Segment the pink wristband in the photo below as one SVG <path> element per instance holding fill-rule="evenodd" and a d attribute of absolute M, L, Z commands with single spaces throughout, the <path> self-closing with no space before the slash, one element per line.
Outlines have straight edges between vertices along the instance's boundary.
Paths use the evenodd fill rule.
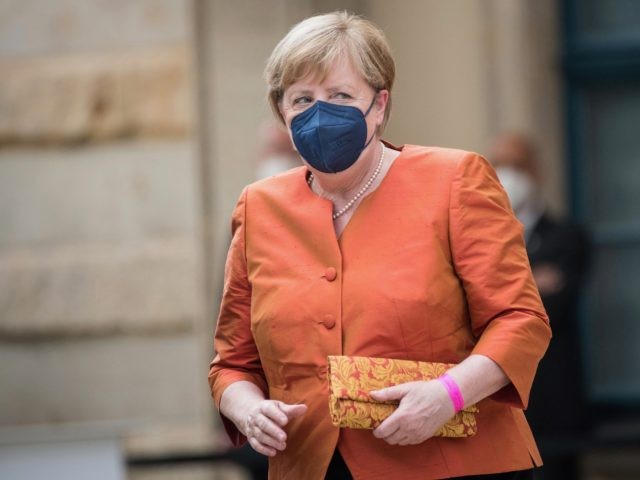
<path fill-rule="evenodd" d="M 445 388 L 451 400 L 456 414 L 464 408 L 464 402 L 462 394 L 458 386 L 454 380 L 446 373 L 437 379 Z"/>

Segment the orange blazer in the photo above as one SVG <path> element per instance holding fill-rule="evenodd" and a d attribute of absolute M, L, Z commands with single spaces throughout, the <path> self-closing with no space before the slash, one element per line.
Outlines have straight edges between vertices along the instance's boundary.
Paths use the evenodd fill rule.
<path fill-rule="evenodd" d="M 308 413 L 287 425 L 287 449 L 270 459 L 269 479 L 322 480 L 334 450 L 337 446 L 355 479 L 433 479 L 525 469 L 542 463 L 524 413 L 535 371 L 550 339 L 550 326 L 529 268 L 521 227 L 512 213 L 509 202 L 490 165 L 478 155 L 464 151 L 406 145 L 378 188 L 362 200 L 339 239 L 334 233 L 331 203 L 309 191 L 304 166 L 245 187 L 232 217 L 233 236 L 226 265 L 223 297 L 214 343 L 217 354 L 210 367 L 209 381 L 216 406 L 227 385 L 243 379 L 254 383 L 271 399 L 308 405 Z M 458 363 L 472 353 L 491 357 L 505 372 L 512 384 L 479 403 L 478 434 L 466 439 L 432 438 L 417 446 L 390 446 L 367 430 L 338 429 L 331 424 L 328 406 L 327 355 L 356 355 Z M 236 446 L 246 440 L 229 420 L 223 418 L 224 426 Z"/>

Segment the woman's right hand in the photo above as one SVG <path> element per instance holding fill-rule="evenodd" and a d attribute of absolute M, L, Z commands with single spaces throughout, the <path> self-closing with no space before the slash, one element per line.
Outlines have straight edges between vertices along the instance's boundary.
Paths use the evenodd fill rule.
<path fill-rule="evenodd" d="M 224 390 L 220 402 L 220 410 L 223 415 L 231 420 L 236 426 L 247 438 L 253 449 L 262 454 L 273 457 L 277 452 L 285 449 L 287 436 L 284 428 L 292 419 L 300 416 L 307 412 L 307 406 L 303 404 L 290 405 L 280 401 L 265 399 L 262 391 L 255 385 L 247 381 L 238 381 L 230 385 Z"/>
<path fill-rule="evenodd" d="M 269 456 L 274 456 L 277 452 L 285 449 L 287 436 L 283 428 L 292 419 L 303 415 L 307 410 L 306 405 L 302 404 L 291 405 L 275 400 L 263 400 L 258 402 L 247 412 L 245 421 L 243 431 L 253 449 L 262 454 Z"/>

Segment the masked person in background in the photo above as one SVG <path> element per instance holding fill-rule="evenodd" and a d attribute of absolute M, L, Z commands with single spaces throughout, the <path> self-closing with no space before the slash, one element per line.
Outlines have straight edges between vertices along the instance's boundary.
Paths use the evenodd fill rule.
<path fill-rule="evenodd" d="M 259 150 L 256 168 L 256 180 L 273 176 L 299 166 L 300 164 L 299 156 L 293 147 L 291 140 L 285 128 L 270 119 L 262 121 L 258 133 Z"/>
<path fill-rule="evenodd" d="M 246 442 L 269 459 L 269 478 L 287 480 L 397 479 L 428 480 L 458 477 L 509 480 L 533 479 L 533 467 L 542 462 L 523 412 L 538 363 L 549 343 L 550 327 L 529 267 L 520 226 L 491 166 L 480 155 L 459 150 L 408 145 L 395 146 L 381 138 L 390 113 L 395 64 L 383 31 L 367 20 L 341 11 L 306 19 L 292 28 L 273 50 L 265 70 L 270 104 L 277 119 L 286 127 L 300 156 L 301 166 L 246 186 L 233 213 L 233 236 L 226 263 L 224 289 L 214 342 L 216 356 L 210 364 L 209 383 L 226 431 L 236 446 Z M 444 363 L 450 365 L 437 379 L 410 381 L 367 393 L 373 401 L 399 404 L 393 413 L 374 429 L 339 428 L 332 423 L 329 406 L 328 356 L 336 355 Z M 445 438 L 434 435 L 462 409 L 476 404 L 477 434 L 463 438 Z"/>
<path fill-rule="evenodd" d="M 533 274 L 548 315 L 554 334 L 548 350 L 539 367 L 526 415 L 539 442 L 545 464 L 536 477 L 544 480 L 573 480 L 579 478 L 578 446 L 588 425 L 586 411 L 577 305 L 588 262 L 588 242 L 583 232 L 570 222 L 554 219 L 546 210 L 541 191 L 543 175 L 535 147 L 530 140 L 520 134 L 507 134 L 495 140 L 490 159 L 510 199 L 513 210 L 525 229 L 526 246 Z"/>

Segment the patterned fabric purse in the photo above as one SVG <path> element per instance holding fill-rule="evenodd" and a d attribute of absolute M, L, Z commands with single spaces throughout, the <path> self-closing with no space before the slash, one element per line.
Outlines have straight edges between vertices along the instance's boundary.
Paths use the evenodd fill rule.
<path fill-rule="evenodd" d="M 330 415 L 334 426 L 363 429 L 374 429 L 397 408 L 399 402 L 378 402 L 370 397 L 369 392 L 407 382 L 436 379 L 455 364 L 381 358 L 348 356 L 328 356 L 328 376 L 330 393 L 329 402 Z M 474 404 L 465 408 L 448 421 L 435 435 L 443 437 L 468 437 L 476 434 L 477 428 L 475 414 L 479 410 Z"/>

